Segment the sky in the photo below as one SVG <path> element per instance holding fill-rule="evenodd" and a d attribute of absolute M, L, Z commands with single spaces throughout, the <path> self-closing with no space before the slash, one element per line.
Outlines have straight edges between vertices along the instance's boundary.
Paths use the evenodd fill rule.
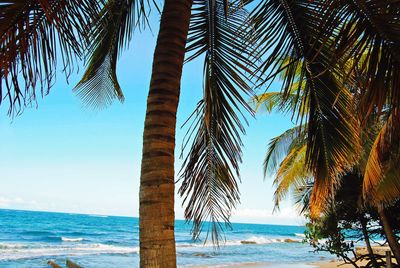
<path fill-rule="evenodd" d="M 138 216 L 138 194 L 143 130 L 147 96 L 151 72 L 152 60 L 158 29 L 158 18 L 153 14 L 151 21 L 151 28 L 134 34 L 131 44 L 120 56 L 117 74 L 126 99 L 124 103 L 115 102 L 112 106 L 102 110 L 85 109 L 80 99 L 71 91 L 85 69 L 81 66 L 66 83 L 62 73 L 58 73 L 57 79 L 50 94 L 39 100 L 37 106 L 26 109 L 22 115 L 12 119 L 6 116 L 6 106 L 0 107 L 0 208 L 128 216 Z M 246 134 L 243 138 L 243 162 L 241 166 L 241 202 L 233 213 L 232 222 L 302 225 L 304 221 L 297 213 L 290 200 L 283 203 L 280 212 L 273 213 L 273 190 L 271 177 L 264 178 L 262 166 L 269 140 L 293 126 L 289 115 L 271 114 L 259 114 L 256 118 L 248 117 L 249 123 Z M 181 95 L 177 118 L 176 157 L 176 173 L 181 168 L 182 161 L 179 157 L 182 146 L 182 140 L 187 128 L 180 128 L 191 113 L 202 96 L 202 59 L 185 64 L 182 78 Z M 176 195 L 176 219 L 183 219 L 182 199 Z M 269 90 L 274 91 L 279 90 L 279 85 L 275 83 Z"/>

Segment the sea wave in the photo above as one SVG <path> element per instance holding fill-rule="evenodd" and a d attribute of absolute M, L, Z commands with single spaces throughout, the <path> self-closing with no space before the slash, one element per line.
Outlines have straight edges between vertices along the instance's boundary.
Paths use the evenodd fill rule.
<path fill-rule="evenodd" d="M 241 244 L 262 244 L 281 243 L 297 243 L 301 242 L 301 240 L 290 238 L 275 238 L 259 236 L 254 236 L 242 241 L 241 240 Z"/>
<path fill-rule="evenodd" d="M 76 256 L 80 255 L 103 254 L 125 254 L 138 253 L 140 248 L 136 247 L 127 247 L 110 245 L 102 244 L 74 244 L 74 246 L 53 246 L 49 247 L 48 245 L 40 244 L 15 244 L 11 243 L 9 244 L 0 244 L 0 260 L 11 260 L 26 259 L 42 257 L 63 256 L 67 255 Z"/>
<path fill-rule="evenodd" d="M 107 218 L 110 216 L 105 215 L 91 214 L 90 214 L 86 216 L 95 217 L 103 218 Z"/>
<path fill-rule="evenodd" d="M 275 238 L 260 236 L 252 236 L 244 239 L 232 240 L 228 240 L 224 242 L 221 242 L 221 246 L 234 246 L 249 245 L 254 244 L 259 245 L 275 243 L 299 243 L 303 241 L 299 239 L 287 238 Z M 214 246 L 211 242 L 208 242 L 204 243 L 178 243 L 177 246 L 179 248 L 202 247 L 210 247 Z"/>
<path fill-rule="evenodd" d="M 294 233 L 295 236 L 305 238 L 305 234 L 303 233 Z"/>
<path fill-rule="evenodd" d="M 61 240 L 64 242 L 79 242 L 84 240 L 84 238 L 75 238 L 61 237 Z"/>
<path fill-rule="evenodd" d="M 20 234 L 24 235 L 41 236 L 50 236 L 55 234 L 53 232 L 45 231 L 40 231 L 30 230 L 28 231 L 24 231 Z"/>
<path fill-rule="evenodd" d="M 28 246 L 23 244 L 12 243 L 6 244 L 8 243 L 0 243 L 0 252 L 2 252 L 2 250 L 12 250 L 19 249 L 28 248 Z"/>

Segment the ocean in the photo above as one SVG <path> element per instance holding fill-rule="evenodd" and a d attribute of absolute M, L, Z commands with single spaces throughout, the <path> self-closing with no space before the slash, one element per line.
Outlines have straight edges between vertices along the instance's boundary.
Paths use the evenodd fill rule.
<path fill-rule="evenodd" d="M 121 267 L 139 267 L 139 237 L 138 218 L 94 215 L 6 210 L 0 210 L 0 268 L 14 267 L 35 268 L 49 267 L 46 262 L 51 259 L 64 265 L 66 257 L 86 268 Z M 329 254 L 314 253 L 309 245 L 301 243 L 305 228 L 301 226 L 289 226 L 233 223 L 233 229 L 225 232 L 225 240 L 218 250 L 209 242 L 199 241 L 193 242 L 190 234 L 191 226 L 183 221 L 177 219 L 175 229 L 176 233 L 177 259 L 178 267 L 191 267 L 202 266 L 221 267 L 236 264 L 267 263 L 272 266 L 280 264 L 298 264 L 333 259 Z"/>

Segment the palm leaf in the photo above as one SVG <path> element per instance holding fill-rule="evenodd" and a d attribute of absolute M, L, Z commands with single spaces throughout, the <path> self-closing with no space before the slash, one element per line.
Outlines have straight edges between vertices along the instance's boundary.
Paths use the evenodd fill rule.
<path fill-rule="evenodd" d="M 304 131 L 306 128 L 306 126 L 297 126 L 285 131 L 285 132 L 280 135 L 272 139 L 269 144 L 266 156 L 264 162 L 264 176 L 269 172 L 274 173 L 278 170 L 283 158 L 286 158 L 289 153 L 296 148 L 301 147 L 305 144 L 306 137 Z"/>
<path fill-rule="evenodd" d="M 252 95 L 251 84 L 247 77 L 253 75 L 254 65 L 251 55 L 252 49 L 247 40 L 248 33 L 246 32 L 247 14 L 239 2 L 228 2 L 228 10 L 226 14 L 226 1 L 214 0 L 195 0 L 189 34 L 187 49 L 190 53 L 187 60 L 190 60 L 201 55 L 205 56 L 203 73 L 204 77 L 204 96 L 195 113 L 193 127 L 189 129 L 189 139 L 194 142 L 185 160 L 181 175 L 183 182 L 179 192 L 181 196 L 185 196 L 184 203 L 186 203 L 185 216 L 187 220 L 192 220 L 194 224 L 193 229 L 193 238 L 198 238 L 204 222 L 208 221 L 207 228 L 211 235 L 212 241 L 218 245 L 221 232 L 224 227 L 221 222 L 229 224 L 229 220 L 232 210 L 239 201 L 239 191 L 237 183 L 239 176 L 239 164 L 241 160 L 241 135 L 244 131 L 243 120 L 239 117 L 243 109 L 251 113 L 251 109 L 242 95 Z"/>
<path fill-rule="evenodd" d="M 276 177 L 273 183 L 276 188 L 274 195 L 275 209 L 279 209 L 279 205 L 282 200 L 286 197 L 290 190 L 296 189 L 305 185 L 312 175 L 310 173 L 307 169 L 305 155 L 306 157 L 306 145 L 298 146 L 292 149 L 291 151 L 280 164 Z"/>
<path fill-rule="evenodd" d="M 87 106 L 97 108 L 102 108 L 111 104 L 115 98 L 124 101 L 124 96 L 117 78 L 117 61 L 122 49 L 126 47 L 131 39 L 134 30 L 146 17 L 146 13 L 144 0 L 109 0 L 100 13 L 100 17 L 91 34 L 92 43 L 88 50 L 90 57 L 89 63 L 82 78 L 75 88 L 75 90 Z"/>
<path fill-rule="evenodd" d="M 86 38 L 91 27 L 91 21 L 96 19 L 99 8 L 99 1 L 93 0 L 80 1 L 76 0 L 11 0 L 9 1 L 0 1 L 0 101 L 0 105 L 4 100 L 8 100 L 9 107 L 8 111 L 10 115 L 21 113 L 24 107 L 36 101 L 37 95 L 43 96 L 48 94 L 56 75 L 57 57 L 61 55 L 63 70 L 68 78 L 74 67 L 73 62 L 82 55 L 82 48 L 88 43 Z"/>
<path fill-rule="evenodd" d="M 337 46 L 336 53 L 338 57 L 344 56 L 344 62 L 348 59 L 352 59 L 352 69 L 356 69 L 366 82 L 361 85 L 360 90 L 363 108 L 369 112 L 365 115 L 371 114 L 376 106 L 379 112 L 388 101 L 392 108 L 400 106 L 400 92 L 399 88 L 400 64 L 400 1 L 364 0 L 356 0 L 352 1 L 336 0 L 334 5 L 330 5 L 327 11 L 331 16 L 336 17 L 332 20 L 341 21 L 340 28 L 337 32 L 336 38 Z"/>
<path fill-rule="evenodd" d="M 301 120 L 307 115 L 307 144 L 306 163 L 315 180 L 311 202 L 311 209 L 318 213 L 326 200 L 333 192 L 337 177 L 356 162 L 359 149 L 358 123 L 352 111 L 352 95 L 343 85 L 336 67 L 338 62 L 332 48 L 336 45 L 331 37 L 335 31 L 336 20 L 325 15 L 328 2 L 322 1 L 263 0 L 253 14 L 256 31 L 255 37 L 263 45 L 257 49 L 263 55 L 268 55 L 262 70 L 266 74 L 265 83 L 275 78 L 280 74 L 284 73 L 282 91 L 286 96 L 292 92 L 294 83 L 299 82 L 297 93 L 299 98 L 297 110 Z M 284 59 L 292 59 L 289 63 Z"/>
<path fill-rule="evenodd" d="M 399 198 L 400 194 L 400 176 L 398 170 L 398 163 L 400 159 L 400 113 L 395 109 L 390 115 L 385 123 L 377 135 L 375 140 L 371 148 L 368 160 L 365 167 L 363 187 L 364 191 L 364 199 L 368 202 L 377 205 L 388 204 Z"/>
<path fill-rule="evenodd" d="M 287 89 L 288 93 L 280 92 L 265 92 L 259 95 L 252 99 L 256 112 L 259 112 L 265 110 L 270 114 L 273 110 L 285 113 L 290 112 L 294 114 L 297 108 L 304 114 L 300 115 L 303 116 L 308 113 L 307 109 L 304 105 L 304 101 L 301 102 L 303 105 L 302 107 L 298 107 L 298 103 L 302 98 L 304 90 L 302 87 L 303 83 L 300 81 L 298 81 L 301 76 L 302 71 L 299 64 L 298 67 L 295 71 L 295 80 L 292 84 L 290 89 Z M 285 80 L 287 75 L 291 75 L 288 69 L 283 69 L 280 75 L 280 80 Z M 281 65 L 289 65 L 294 59 L 288 58 L 283 61 Z"/>
<path fill-rule="evenodd" d="M 302 214 L 307 213 L 310 209 L 310 199 L 312 192 L 314 181 L 310 179 L 303 185 L 299 186 L 294 189 L 293 193 L 293 197 L 295 201 L 295 203 L 299 209 L 300 214 Z"/>
<path fill-rule="evenodd" d="M 283 94 L 280 92 L 266 92 L 256 96 L 252 99 L 252 103 L 254 107 L 255 111 L 259 113 L 265 111 L 268 113 L 275 111 L 286 113 L 289 112 L 293 112 L 297 104 L 298 99 L 297 94 L 291 94 L 287 96 L 285 101 L 283 98 Z"/>

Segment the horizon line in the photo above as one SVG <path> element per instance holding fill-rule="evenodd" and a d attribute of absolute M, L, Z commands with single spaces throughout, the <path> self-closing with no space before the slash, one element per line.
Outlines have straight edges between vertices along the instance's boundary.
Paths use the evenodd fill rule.
<path fill-rule="evenodd" d="M 25 212 L 37 212 L 65 214 L 82 215 L 88 216 L 113 217 L 135 218 L 139 219 L 139 217 L 138 216 L 118 215 L 113 215 L 97 213 L 86 213 L 76 212 L 56 211 L 39 210 L 31 209 L 21 209 L 5 208 L 1 208 L 0 206 L 0 210 L 7 210 Z M 301 227 L 305 225 L 284 224 L 279 224 L 263 223 L 259 223 L 239 222 L 230 222 L 230 224 L 242 224 L 257 225 L 261 225 L 282 226 L 292 226 Z M 184 221 L 188 223 L 190 223 L 191 222 L 185 219 L 180 219 L 176 218 L 175 221 Z"/>

